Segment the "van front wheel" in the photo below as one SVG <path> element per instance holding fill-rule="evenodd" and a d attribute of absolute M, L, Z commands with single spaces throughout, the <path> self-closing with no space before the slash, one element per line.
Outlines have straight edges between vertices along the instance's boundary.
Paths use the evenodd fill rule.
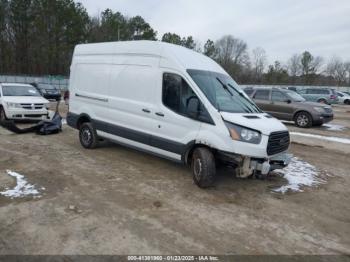
<path fill-rule="evenodd" d="M 98 143 L 98 137 L 95 129 L 92 123 L 88 122 L 81 124 L 79 131 L 79 137 L 81 145 L 85 148 L 90 149 L 96 148 Z"/>
<path fill-rule="evenodd" d="M 193 179 L 196 184 L 200 187 L 202 188 L 206 188 L 212 186 L 214 182 L 216 173 L 215 160 L 213 154 L 209 149 L 202 147 L 198 148 L 196 148 L 193 153 L 191 166 L 193 174 Z"/>

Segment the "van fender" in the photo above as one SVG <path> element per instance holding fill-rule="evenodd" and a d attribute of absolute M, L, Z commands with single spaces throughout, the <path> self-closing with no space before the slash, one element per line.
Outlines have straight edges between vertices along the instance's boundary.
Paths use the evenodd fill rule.
<path fill-rule="evenodd" d="M 187 144 L 186 145 L 184 152 L 182 155 L 182 161 L 186 164 L 190 164 L 192 152 L 193 152 L 195 148 L 201 147 L 205 147 L 211 150 L 214 154 L 218 151 L 230 151 L 230 148 L 228 147 L 228 143 L 231 139 L 227 133 L 227 137 L 228 141 L 225 141 L 225 134 L 223 137 L 213 132 L 207 131 L 200 131 L 196 139 L 191 141 Z"/>

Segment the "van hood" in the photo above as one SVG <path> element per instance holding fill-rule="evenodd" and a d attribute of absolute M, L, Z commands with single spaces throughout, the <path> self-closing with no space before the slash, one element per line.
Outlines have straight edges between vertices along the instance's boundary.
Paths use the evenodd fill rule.
<path fill-rule="evenodd" d="M 273 132 L 282 131 L 288 131 L 285 125 L 280 121 L 272 117 L 266 113 L 259 113 L 255 114 L 247 113 L 236 113 L 220 112 L 221 115 L 225 121 L 245 127 L 253 129 L 259 131 L 265 135 L 269 135 Z"/>
<path fill-rule="evenodd" d="M 17 103 L 32 103 L 45 104 L 49 103 L 49 101 L 42 97 L 38 96 L 3 96 L 2 98 L 4 102 Z"/>

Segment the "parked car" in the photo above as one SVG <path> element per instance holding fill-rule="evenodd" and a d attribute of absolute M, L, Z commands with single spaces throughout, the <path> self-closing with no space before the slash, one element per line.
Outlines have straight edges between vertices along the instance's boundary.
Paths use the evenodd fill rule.
<path fill-rule="evenodd" d="M 274 88 L 256 88 L 254 92 L 251 95 L 256 104 L 264 111 L 281 120 L 294 121 L 296 126 L 304 128 L 313 126 L 314 125 L 321 125 L 330 121 L 333 119 L 333 111 L 331 106 L 323 105 L 319 103 L 305 101 L 305 99 L 297 93 L 291 90 Z"/>
<path fill-rule="evenodd" d="M 319 88 L 313 87 L 315 88 L 311 88 L 297 89 L 297 92 L 308 101 L 321 103 L 326 104 L 336 104 L 338 101 L 338 97 L 335 89 L 327 88 Z"/>
<path fill-rule="evenodd" d="M 33 86 L 26 84 L 2 83 L 0 85 L 0 121 L 2 122 L 7 119 L 20 120 L 41 120 L 48 119 L 48 109 L 49 101 L 42 97 L 39 93 Z"/>
<path fill-rule="evenodd" d="M 30 84 L 33 85 L 44 98 L 49 99 L 55 100 L 57 101 L 61 100 L 61 90 L 52 85 L 49 84 L 35 83 Z"/>
<path fill-rule="evenodd" d="M 130 41 L 79 45 L 75 47 L 71 66 L 70 83 L 70 104 L 67 119 L 67 124 L 79 130 L 79 138 L 82 146 L 89 149 L 96 147 L 99 137 L 179 162 L 191 165 L 194 181 L 200 187 L 208 187 L 214 182 L 216 171 L 216 160 L 235 167 L 235 174 L 240 177 L 248 177 L 255 173 L 264 175 L 276 168 L 283 168 L 290 160 L 290 155 L 286 152 L 289 146 L 289 133 L 287 128 L 278 120 L 263 113 L 226 72 L 215 62 L 206 56 L 183 47 L 162 42 L 148 41 Z"/>
<path fill-rule="evenodd" d="M 337 91 L 337 93 L 340 105 L 341 104 L 345 104 L 350 105 L 350 95 L 345 92 L 343 92 Z"/>

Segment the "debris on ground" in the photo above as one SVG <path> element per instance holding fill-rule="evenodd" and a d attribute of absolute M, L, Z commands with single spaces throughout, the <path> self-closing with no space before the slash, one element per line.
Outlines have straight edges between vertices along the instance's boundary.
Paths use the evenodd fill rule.
<path fill-rule="evenodd" d="M 274 172 L 282 176 L 288 181 L 288 184 L 272 190 L 275 192 L 281 193 L 283 194 L 289 191 L 296 192 L 303 192 L 303 187 L 310 187 L 320 185 L 326 182 L 320 177 L 316 167 L 296 157 L 293 157 L 289 165 L 283 169 L 275 170 Z"/>
<path fill-rule="evenodd" d="M 8 190 L 0 192 L 0 195 L 2 195 L 6 197 L 15 198 L 20 198 L 30 196 L 40 197 L 40 192 L 36 189 L 34 185 L 28 183 L 24 176 L 18 173 L 8 170 L 7 169 L 7 174 L 12 177 L 16 178 L 16 186 L 12 189 L 5 188 Z M 44 190 L 43 186 L 41 190 Z"/>

